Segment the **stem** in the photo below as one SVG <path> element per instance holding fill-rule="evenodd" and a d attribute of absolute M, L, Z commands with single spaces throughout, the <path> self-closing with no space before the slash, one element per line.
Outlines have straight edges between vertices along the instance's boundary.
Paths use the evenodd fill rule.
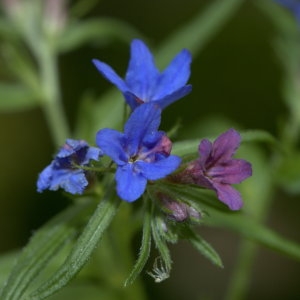
<path fill-rule="evenodd" d="M 40 51 L 39 60 L 41 71 L 41 78 L 44 91 L 44 100 L 42 104 L 43 108 L 53 140 L 56 146 L 62 145 L 67 137 L 70 136 L 68 127 L 61 101 L 61 95 L 58 80 L 57 59 L 50 46 L 51 45 L 44 44 L 44 49 Z"/>
<path fill-rule="evenodd" d="M 31 50 L 37 62 L 40 73 L 40 83 L 42 92 L 41 97 L 41 105 L 44 111 L 54 144 L 58 146 L 62 145 L 66 138 L 70 136 L 68 127 L 61 101 L 61 94 L 58 80 L 59 76 L 57 68 L 57 56 L 53 45 L 54 43 L 53 37 L 47 35 L 39 18 L 40 8 L 37 2 L 34 1 L 28 4 L 25 14 L 30 16 L 26 18 L 26 22 L 18 24 L 26 42 Z"/>

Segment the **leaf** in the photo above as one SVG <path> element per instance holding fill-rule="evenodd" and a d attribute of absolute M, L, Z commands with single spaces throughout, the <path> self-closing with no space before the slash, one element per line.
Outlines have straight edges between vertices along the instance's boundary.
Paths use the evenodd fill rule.
<path fill-rule="evenodd" d="M 20 251 L 14 251 L 0 255 L 0 296 L 1 294 L 1 290 L 3 287 L 12 269 L 16 263 L 17 260 L 20 254 Z"/>
<path fill-rule="evenodd" d="M 104 197 L 100 203 L 73 247 L 70 253 L 58 270 L 45 282 L 36 290 L 31 293 L 28 299 L 35 300 L 45 299 L 59 290 L 69 283 L 70 280 L 75 277 L 88 260 L 96 246 L 97 246 L 104 232 L 108 227 L 114 216 L 121 201 L 116 197 L 112 197 L 110 189 L 109 192 Z"/>
<path fill-rule="evenodd" d="M 185 230 L 185 232 L 187 236 L 187 238 L 196 249 L 204 256 L 208 259 L 214 264 L 220 267 L 223 267 L 223 264 L 221 258 L 211 245 L 198 235 L 191 229 L 187 227 Z"/>
<path fill-rule="evenodd" d="M 286 157 L 284 158 L 281 163 L 279 167 L 276 171 L 276 178 L 278 182 L 284 189 L 290 193 L 295 195 L 300 193 L 300 153 L 293 153 Z"/>
<path fill-rule="evenodd" d="M 151 219 L 152 217 L 151 212 L 151 208 L 149 204 L 150 200 L 146 202 L 145 215 L 143 225 L 143 233 L 141 247 L 139 255 L 137 260 L 129 276 L 126 280 L 124 284 L 125 287 L 131 285 L 143 269 L 149 257 L 151 248 Z"/>
<path fill-rule="evenodd" d="M 64 246 L 66 242 L 71 240 L 74 236 L 76 232 L 76 226 L 78 226 L 78 220 L 81 223 L 82 214 L 86 215 L 86 210 L 89 208 L 90 202 L 88 201 L 80 205 L 75 205 L 69 208 L 60 214 L 36 232 L 28 244 L 21 253 L 7 280 L 7 281 L 0 295 L 1 300 L 16 300 L 22 299 L 24 294 L 31 285 L 32 281 L 36 278 Z"/>
<path fill-rule="evenodd" d="M 108 41 L 106 40 L 116 39 L 127 42 L 136 37 L 141 35 L 139 32 L 127 23 L 122 21 L 111 18 L 103 18 L 99 19 L 90 19 L 86 21 L 77 22 L 68 26 L 61 36 L 58 42 L 57 47 L 58 52 L 67 52 L 75 49 L 84 45 L 84 44 L 92 42 L 93 44 L 98 43 L 103 43 Z"/>
<path fill-rule="evenodd" d="M 31 90 L 19 84 L 0 83 L 0 112 L 14 112 L 33 108 L 39 105 L 39 102 L 36 96 L 32 92 Z"/>
<path fill-rule="evenodd" d="M 184 47 L 190 50 L 194 56 L 198 55 L 199 53 L 217 33 L 217 32 L 223 28 L 224 24 L 228 21 L 243 2 L 245 0 L 216 0 L 209 4 L 207 8 L 203 11 L 202 10 L 190 21 L 177 30 L 167 38 L 165 39 L 163 44 L 157 49 L 156 58 L 158 65 L 165 65 L 169 62 L 171 57 L 180 51 Z"/>
<path fill-rule="evenodd" d="M 203 225 L 214 227 L 225 228 L 237 233 L 244 237 L 271 249 L 277 251 L 298 261 L 300 261 L 300 245 L 283 237 L 262 225 L 257 219 L 243 213 L 243 211 L 235 212 L 227 210 L 221 210 L 210 204 L 210 201 L 203 201 L 205 193 L 201 192 L 197 193 L 197 188 L 190 187 L 184 188 L 175 185 L 172 187 L 169 186 L 170 191 L 176 193 L 178 197 L 182 197 L 182 199 L 186 199 L 190 203 L 194 202 L 196 207 L 199 206 L 204 211 L 206 211 L 209 217 L 205 218 Z M 215 202 L 220 202 L 216 200 Z"/>

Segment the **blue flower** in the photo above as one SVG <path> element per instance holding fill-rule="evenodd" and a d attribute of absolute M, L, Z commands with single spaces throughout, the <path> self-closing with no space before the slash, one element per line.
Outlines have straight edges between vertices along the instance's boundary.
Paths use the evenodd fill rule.
<path fill-rule="evenodd" d="M 159 105 L 162 109 L 177 100 L 188 94 L 192 89 L 191 85 L 186 85 L 190 75 L 191 54 L 188 50 L 184 49 L 176 56 L 165 70 L 161 74 L 155 65 L 153 55 L 147 47 L 141 40 L 136 39 L 131 42 L 131 56 L 128 68 L 126 73 L 125 80 L 119 77 L 113 69 L 108 65 L 96 59 L 93 60 L 93 62 L 102 75 L 119 89 L 123 94 L 127 103 L 131 108 L 133 110 L 142 103 L 150 102 L 154 102 Z"/>
<path fill-rule="evenodd" d="M 52 190 L 56 190 L 60 187 L 72 194 L 82 194 L 85 188 L 88 184 L 88 181 L 86 177 L 87 172 L 75 166 L 86 166 L 90 160 L 98 160 L 101 155 L 102 157 L 102 152 L 99 148 L 93 147 L 89 147 L 85 141 L 81 140 L 77 141 L 78 140 L 67 139 L 66 142 L 56 155 L 54 159 L 49 166 L 46 167 L 39 175 L 37 183 L 37 189 L 39 193 L 47 189 Z"/>
<path fill-rule="evenodd" d="M 117 167 L 116 175 L 117 191 L 119 197 L 126 201 L 131 202 L 137 200 L 143 193 L 146 187 L 147 180 L 157 180 L 163 178 L 176 170 L 182 160 L 174 155 L 170 155 L 172 143 L 163 131 L 157 131 L 160 124 L 161 109 L 155 104 L 149 103 L 140 106 L 134 110 L 124 127 L 124 134 L 115 130 L 106 128 L 97 132 L 96 143 L 103 151 L 107 155 L 116 163 Z"/>

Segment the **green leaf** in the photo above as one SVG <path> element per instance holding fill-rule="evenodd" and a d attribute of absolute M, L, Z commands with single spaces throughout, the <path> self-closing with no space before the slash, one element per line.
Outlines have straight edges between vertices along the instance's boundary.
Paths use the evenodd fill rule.
<path fill-rule="evenodd" d="M 185 230 L 188 239 L 195 248 L 204 256 L 208 259 L 214 264 L 220 267 L 223 267 L 223 264 L 221 258 L 211 245 L 198 235 L 191 229 L 188 226 Z"/>
<path fill-rule="evenodd" d="M 16 264 L 12 270 L 0 295 L 1 300 L 15 300 L 23 299 L 23 296 L 27 290 L 31 287 L 32 282 L 44 269 L 63 247 L 67 242 L 74 238 L 76 232 L 76 228 L 82 221 L 81 216 L 86 214 L 86 210 L 89 209 L 90 202 L 88 201 L 82 204 L 72 206 L 49 222 L 34 234 L 29 243 L 20 254 Z"/>
<path fill-rule="evenodd" d="M 109 191 L 99 205 L 76 242 L 70 253 L 58 270 L 45 282 L 36 290 L 30 294 L 28 299 L 33 300 L 37 300 L 44 299 L 53 294 L 68 284 L 71 279 L 74 278 L 89 259 L 93 251 L 98 244 L 104 232 L 111 222 L 115 214 L 120 203 L 120 201 L 116 196 L 112 197 L 110 189 Z"/>
<path fill-rule="evenodd" d="M 14 112 L 33 108 L 39 105 L 39 102 L 36 96 L 32 92 L 31 90 L 19 84 L 0 83 L 0 112 Z"/>
<path fill-rule="evenodd" d="M 298 28 L 296 20 L 293 14 L 288 10 L 284 7 L 274 1 L 264 0 L 257 0 L 253 2 L 268 16 L 275 26 L 277 30 L 285 34 L 289 35 L 294 34 L 295 38 L 298 34 Z"/>
<path fill-rule="evenodd" d="M 141 36 L 139 32 L 127 23 L 122 21 L 110 18 L 104 18 L 100 19 L 90 19 L 86 21 L 82 22 L 77 22 L 68 26 L 61 36 L 58 42 L 57 47 L 58 52 L 67 52 L 75 49 L 84 45 L 84 44 L 92 42 L 93 44 L 98 43 L 106 43 L 108 40 L 115 39 L 127 42 L 136 37 Z"/>
<path fill-rule="evenodd" d="M 166 65 L 174 55 L 180 51 L 184 47 L 190 50 L 195 57 L 222 28 L 226 22 L 230 19 L 243 2 L 245 0 L 217 0 L 208 4 L 208 6 L 203 12 L 202 10 L 190 21 L 170 35 L 159 48 L 156 53 L 156 60 L 159 65 Z"/>
<path fill-rule="evenodd" d="M 283 159 L 279 167 L 276 171 L 276 178 L 279 184 L 287 191 L 292 194 L 299 194 L 300 192 L 300 153 L 293 153 Z"/>
<path fill-rule="evenodd" d="M 210 204 L 210 200 L 204 201 L 206 195 L 202 192 L 197 193 L 197 189 L 199 192 L 199 188 L 189 187 L 183 188 L 175 185 L 172 187 L 169 186 L 170 191 L 176 193 L 178 197 L 185 199 L 196 206 L 198 206 L 204 211 L 206 211 L 209 217 L 205 218 L 203 225 L 228 229 L 241 235 L 241 236 L 279 252 L 300 262 L 300 245 L 283 237 L 262 225 L 257 219 L 243 213 L 243 211 L 237 212 L 233 212 L 228 210 L 221 210 Z M 220 202 L 216 198 L 214 202 Z"/>
<path fill-rule="evenodd" d="M 1 294 L 1 290 L 5 283 L 12 269 L 16 263 L 17 260 L 20 254 L 20 251 L 14 251 L 12 252 L 6 253 L 1 255 L 0 258 L 0 296 Z"/>
<path fill-rule="evenodd" d="M 126 280 L 124 284 L 125 287 L 131 285 L 143 269 L 149 257 L 151 248 L 151 224 L 152 212 L 149 201 L 150 200 L 146 201 L 145 214 L 143 225 L 143 233 L 141 247 L 139 255 L 137 260 L 129 276 Z"/>

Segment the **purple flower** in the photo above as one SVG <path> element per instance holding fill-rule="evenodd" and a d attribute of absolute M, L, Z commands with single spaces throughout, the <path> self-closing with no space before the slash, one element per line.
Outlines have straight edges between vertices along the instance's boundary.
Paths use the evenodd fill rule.
<path fill-rule="evenodd" d="M 161 109 L 156 104 L 148 103 L 140 106 L 132 113 L 124 127 L 124 134 L 115 130 L 106 128 L 101 130 L 97 133 L 96 142 L 106 155 L 107 155 L 117 164 L 116 179 L 118 196 L 124 200 L 130 202 L 137 200 L 143 193 L 146 187 L 147 180 L 157 180 L 163 178 L 177 169 L 181 161 L 180 158 L 174 155 L 170 155 L 172 143 L 163 131 L 157 131 L 160 124 Z"/>
<path fill-rule="evenodd" d="M 39 193 L 47 189 L 52 190 L 56 190 L 60 187 L 72 194 L 82 194 L 85 188 L 88 184 L 88 181 L 86 177 L 86 171 L 75 166 L 75 165 L 82 166 L 86 166 L 90 160 L 98 160 L 101 155 L 102 157 L 102 152 L 99 148 L 93 147 L 89 147 L 85 141 L 81 140 L 77 141 L 78 140 L 67 139 L 66 142 L 56 155 L 54 159 L 49 166 L 46 167 L 39 175 L 37 183 L 37 189 Z"/>
<path fill-rule="evenodd" d="M 166 69 L 161 74 L 157 68 L 156 68 L 152 54 L 145 44 L 140 40 L 136 39 L 131 42 L 131 56 L 128 68 L 126 73 L 125 80 L 119 77 L 113 69 L 108 65 L 96 59 L 93 60 L 93 62 L 102 75 L 119 89 L 123 94 L 127 103 L 131 108 L 133 110 L 142 103 L 150 102 L 154 102 L 159 105 L 162 109 L 177 100 L 188 94 L 191 90 L 191 85 L 186 85 L 190 75 L 191 54 L 188 50 L 184 49 L 174 58 Z"/>
<path fill-rule="evenodd" d="M 250 163 L 241 159 L 234 159 L 232 157 L 239 146 L 241 138 L 238 132 L 233 129 L 229 129 L 228 131 L 222 134 L 212 143 L 206 139 L 202 140 L 199 146 L 199 153 L 200 157 L 196 160 L 190 163 L 181 176 L 184 182 L 196 184 L 213 190 L 217 193 L 218 199 L 227 205 L 232 210 L 238 210 L 242 207 L 243 203 L 239 192 L 232 187 L 231 184 L 238 184 L 247 178 L 252 175 L 252 168 Z"/>

